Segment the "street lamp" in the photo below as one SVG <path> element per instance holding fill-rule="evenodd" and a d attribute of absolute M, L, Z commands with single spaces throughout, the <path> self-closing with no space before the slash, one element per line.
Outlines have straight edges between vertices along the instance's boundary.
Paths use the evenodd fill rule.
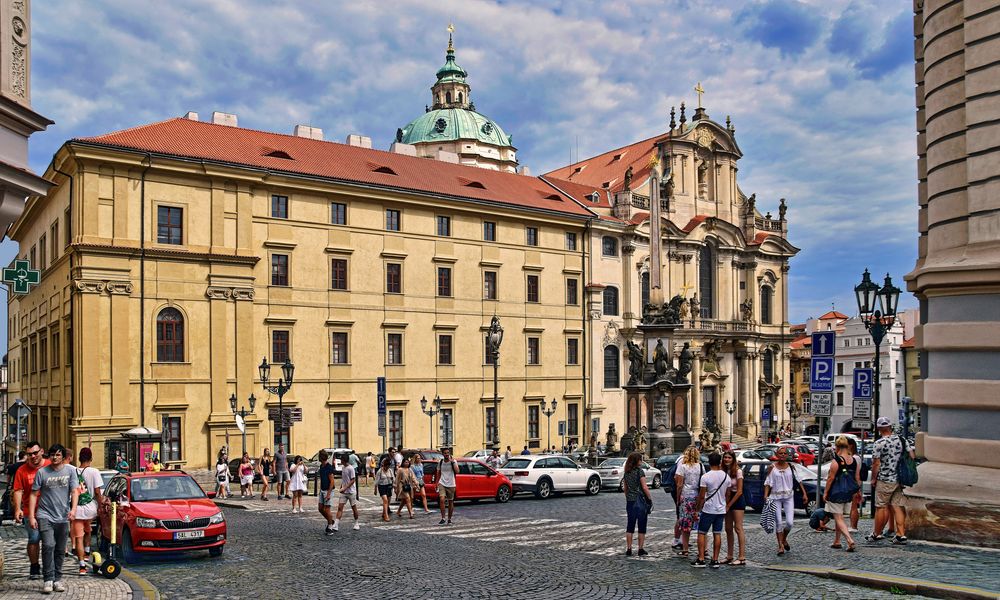
<path fill-rule="evenodd" d="M 503 338 L 503 329 L 500 324 L 499 316 L 493 315 L 487 337 L 487 345 L 489 356 L 493 366 L 494 398 L 494 434 L 492 442 L 492 449 L 499 450 L 500 446 L 499 433 L 498 387 L 498 367 L 500 346 Z"/>
<path fill-rule="evenodd" d="M 540 410 L 547 418 L 547 449 L 551 447 L 551 416 L 556 412 L 557 402 L 554 397 L 551 402 L 551 410 L 546 410 L 546 403 L 544 399 L 540 400 Z"/>
<path fill-rule="evenodd" d="M 234 392 L 229 399 L 230 406 L 234 416 L 238 416 L 242 422 L 241 426 L 242 434 L 242 451 L 244 455 L 247 451 L 246 442 L 246 426 L 245 422 L 246 416 L 254 411 L 256 399 L 252 392 L 248 399 L 249 407 L 249 411 L 244 408 L 237 409 L 238 400 Z"/>
<path fill-rule="evenodd" d="M 725 411 L 729 414 L 730 418 L 730 443 L 732 443 L 733 437 L 733 415 L 735 412 L 737 407 L 735 402 L 731 402 L 728 398 L 725 403 Z"/>
<path fill-rule="evenodd" d="M 441 410 L 442 404 L 440 396 L 436 396 L 432 402 L 433 406 L 429 409 L 427 407 L 427 401 L 425 396 L 421 398 L 420 404 L 422 412 L 430 417 L 430 424 L 429 433 L 430 439 L 429 444 L 429 448 L 434 448 L 433 439 L 433 422 L 434 416 L 438 414 Z"/>
<path fill-rule="evenodd" d="M 281 367 L 282 376 L 277 383 L 277 385 L 269 385 L 270 365 L 265 356 L 258 368 L 261 382 L 264 389 L 270 393 L 278 395 L 279 401 L 279 409 L 277 425 L 278 443 L 285 443 L 284 437 L 285 431 L 285 415 L 283 411 L 283 396 L 292 386 L 295 367 L 287 356 Z M 290 449 L 290 444 L 285 446 Z"/>
<path fill-rule="evenodd" d="M 792 421 L 792 428 L 794 434 L 796 431 L 795 422 L 798 417 L 802 414 L 800 409 L 794 398 L 789 398 L 786 402 L 786 408 L 787 412 Z"/>

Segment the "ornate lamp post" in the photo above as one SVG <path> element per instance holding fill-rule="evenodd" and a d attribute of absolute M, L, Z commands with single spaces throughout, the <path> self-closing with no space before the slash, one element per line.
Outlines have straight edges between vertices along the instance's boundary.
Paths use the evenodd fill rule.
<path fill-rule="evenodd" d="M 786 409 L 788 414 L 792 421 L 792 429 L 794 434 L 797 431 L 796 426 L 796 419 L 802 414 L 800 409 L 798 405 L 794 399 L 790 397 L 786 402 Z"/>
<path fill-rule="evenodd" d="M 242 452 L 241 456 L 246 453 L 247 449 L 246 444 L 246 427 L 245 422 L 246 416 L 254 411 L 256 399 L 252 392 L 248 399 L 249 409 L 243 408 L 237 409 L 238 400 L 234 392 L 229 399 L 231 409 L 234 415 L 239 417 L 241 421 L 242 439 Z"/>
<path fill-rule="evenodd" d="M 265 356 L 259 366 L 259 373 L 261 382 L 264 389 L 270 393 L 278 395 L 279 401 L 279 406 L 277 426 L 277 430 L 279 443 L 285 443 L 284 439 L 285 427 L 285 415 L 283 411 L 283 396 L 292 386 L 295 367 L 288 357 L 281 367 L 282 376 L 277 383 L 277 385 L 269 385 L 270 364 Z M 287 449 L 291 445 L 286 445 Z"/>
<path fill-rule="evenodd" d="M 547 418 L 547 451 L 551 446 L 551 416 L 556 412 L 557 402 L 554 397 L 551 402 L 551 410 L 546 410 L 546 403 L 543 398 L 540 402 L 540 410 Z"/>
<path fill-rule="evenodd" d="M 728 398 L 725 403 L 725 411 L 729 414 L 730 418 L 730 443 L 732 443 L 733 435 L 733 415 L 735 412 L 737 407 L 735 402 L 731 402 Z"/>
<path fill-rule="evenodd" d="M 499 450 L 500 446 L 499 431 L 498 385 L 498 372 L 499 352 L 503 337 L 503 330 L 498 315 L 493 315 L 490 327 L 487 334 L 487 345 L 489 356 L 493 366 L 494 400 L 494 434 L 492 442 L 492 449 Z"/>
<path fill-rule="evenodd" d="M 441 396 L 436 396 L 432 402 L 433 406 L 428 409 L 426 397 L 425 396 L 421 398 L 420 404 L 422 412 L 430 417 L 430 429 L 429 431 L 430 435 L 429 448 L 434 448 L 433 439 L 433 423 L 434 416 L 441 412 L 442 403 L 440 397 Z"/>

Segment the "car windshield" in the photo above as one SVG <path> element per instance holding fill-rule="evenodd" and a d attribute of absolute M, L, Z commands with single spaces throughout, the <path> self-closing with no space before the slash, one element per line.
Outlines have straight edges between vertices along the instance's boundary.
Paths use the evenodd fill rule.
<path fill-rule="evenodd" d="M 131 482 L 131 500 L 139 502 L 184 499 L 206 498 L 205 494 L 201 487 L 189 476 L 172 476 L 134 478 Z"/>
<path fill-rule="evenodd" d="M 607 459 L 601 463 L 600 463 L 599 467 L 615 467 L 622 466 L 626 459 L 622 458 L 610 458 L 612 459 Z"/>
<path fill-rule="evenodd" d="M 476 456 L 478 451 L 470 451 L 466 453 L 463 456 L 467 458 Z"/>
<path fill-rule="evenodd" d="M 513 469 L 520 469 L 529 467 L 531 463 L 531 459 L 513 458 L 506 462 L 503 466 L 504 468 Z"/>
<path fill-rule="evenodd" d="M 798 463 L 790 463 L 793 467 L 796 478 L 800 481 L 816 480 L 817 478 L 815 467 L 811 469 Z"/>

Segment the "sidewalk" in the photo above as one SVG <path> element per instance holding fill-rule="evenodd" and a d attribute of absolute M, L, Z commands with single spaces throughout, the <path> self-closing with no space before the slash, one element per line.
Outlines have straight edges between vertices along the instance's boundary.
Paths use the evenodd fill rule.
<path fill-rule="evenodd" d="M 63 578 L 68 592 L 56 595 L 62 600 L 159 600 L 159 592 L 147 581 L 126 568 L 118 578 L 111 580 L 91 574 L 84 576 L 78 575 L 78 563 L 76 557 L 65 557 L 63 565 Z M 41 580 L 32 581 L 28 579 L 29 563 L 25 550 L 26 546 L 26 533 L 21 525 L 3 525 L 0 529 L 0 551 L 4 556 L 3 577 L 0 581 L 0 599 L 7 600 L 37 599 L 43 597 L 41 590 L 43 584 Z"/>

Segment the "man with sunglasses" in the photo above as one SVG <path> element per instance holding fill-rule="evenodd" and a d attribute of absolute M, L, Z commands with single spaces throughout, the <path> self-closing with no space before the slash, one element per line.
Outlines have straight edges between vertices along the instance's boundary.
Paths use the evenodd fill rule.
<path fill-rule="evenodd" d="M 41 578 L 41 567 L 39 563 L 39 553 L 40 533 L 38 529 L 34 528 L 23 518 L 28 508 L 28 501 L 36 474 L 41 468 L 49 465 L 49 461 L 43 457 L 41 445 L 36 441 L 29 441 L 25 448 L 26 461 L 16 472 L 13 487 L 13 502 L 15 509 L 14 519 L 18 524 L 23 522 L 28 535 L 27 553 L 30 564 L 29 579 L 36 580 Z"/>
<path fill-rule="evenodd" d="M 75 517 L 79 493 L 79 484 L 75 468 L 67 464 L 68 450 L 60 444 L 53 444 L 48 451 L 51 464 L 39 470 L 34 479 L 27 514 L 30 526 L 39 531 L 42 541 L 43 593 L 66 592 L 66 587 L 62 580 L 62 567 L 70 523 Z"/>

